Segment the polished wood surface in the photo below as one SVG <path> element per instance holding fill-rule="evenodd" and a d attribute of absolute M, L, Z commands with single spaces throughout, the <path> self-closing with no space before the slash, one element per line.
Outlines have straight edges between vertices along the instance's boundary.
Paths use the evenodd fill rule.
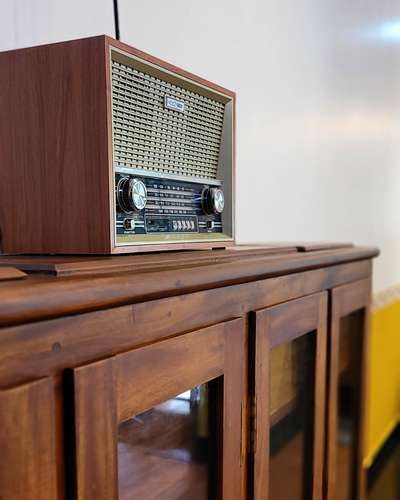
<path fill-rule="evenodd" d="M 4 267 L 0 267 L 0 282 L 5 281 L 19 279 L 26 277 L 26 274 L 20 270 L 14 267 L 6 266 Z"/>
<path fill-rule="evenodd" d="M 351 243 L 330 243 L 322 242 L 316 243 L 318 242 L 308 243 L 297 243 L 296 246 L 299 251 L 304 252 L 310 252 L 324 250 L 342 249 L 347 248 L 352 248 L 354 245 Z"/>
<path fill-rule="evenodd" d="M 127 272 L 104 274 L 97 277 L 92 275 L 78 276 L 73 280 L 67 277 L 55 280 L 42 275 L 32 278 L 25 283 L 8 283 L 6 288 L 0 284 L 0 325 L 26 322 L 46 318 L 98 309 L 102 309 L 130 303 L 139 302 L 174 295 L 253 281 L 288 274 L 352 262 L 364 261 L 360 264 L 369 267 L 368 260 L 379 254 L 375 248 L 357 248 L 351 249 L 275 255 L 261 255 L 241 261 L 239 256 L 236 260 L 203 266 L 180 267 L 177 253 L 177 269 L 169 269 L 162 272 L 145 272 L 141 273 Z M 335 280 L 335 273 L 328 269 L 328 274 Z M 158 260 L 155 256 L 155 267 Z"/>
<path fill-rule="evenodd" d="M 336 266 L 230 286 L 132 304 L 81 314 L 74 314 L 49 320 L 2 328 L 0 338 L 0 385 L 20 383 L 39 376 L 49 375 L 63 369 L 108 356 L 129 349 L 235 317 L 244 316 L 251 311 L 310 294 L 341 284 L 368 277 L 370 272 L 370 263 L 365 261 Z M 80 289 L 75 289 L 78 311 L 86 304 L 78 302 Z M 20 308 L 16 313 L 15 319 L 24 318 Z M 107 297 L 105 289 L 101 297 Z"/>
<path fill-rule="evenodd" d="M 0 141 L 0 167 L 1 177 L 0 190 L 1 208 L 0 212 L 1 250 L 6 253 L 106 253 L 110 251 L 109 174 L 110 153 L 108 143 L 105 64 L 105 37 L 94 38 L 54 44 L 0 53 L 0 136 L 8 139 Z"/>
<path fill-rule="evenodd" d="M 0 476 L 0 500 L 53 500 L 57 498 L 56 479 L 54 409 L 54 395 L 51 379 L 43 379 L 28 384 L 0 391 L 0 451 L 1 455 Z"/>
<path fill-rule="evenodd" d="M 1 257 L 0 270 L 20 264 L 26 274 L 22 279 L 0 281 L 0 424 L 12 421 L 14 427 L 10 435 L 25 436 L 27 423 L 10 415 L 14 390 L 33 395 L 14 399 L 24 415 L 23 399 L 30 405 L 29 414 L 38 416 L 37 441 L 26 439 L 19 449 L 45 446 L 54 468 L 39 482 L 57 490 L 50 498 L 65 500 L 77 492 L 83 498 L 129 498 L 129 486 L 120 490 L 119 475 L 123 470 L 127 485 L 132 485 L 129 471 L 132 464 L 148 478 L 149 466 L 170 477 L 168 482 L 152 482 L 155 491 L 187 491 L 184 485 L 196 478 L 202 486 L 198 495 L 204 494 L 207 477 L 204 467 L 184 461 L 186 445 L 177 454 L 171 450 L 147 453 L 144 448 L 133 448 L 122 459 L 118 451 L 120 424 L 159 407 L 185 391 L 209 381 L 215 382 L 219 395 L 211 411 L 224 435 L 217 442 L 219 460 L 214 469 L 224 470 L 218 486 L 228 500 L 266 498 L 267 473 L 254 473 L 253 465 L 264 471 L 268 463 L 267 447 L 269 428 L 292 416 L 297 402 L 288 396 L 293 382 L 276 372 L 269 374 L 269 354 L 276 344 L 278 349 L 317 330 L 316 383 L 314 418 L 314 496 L 319 499 L 324 465 L 322 450 L 328 429 L 328 443 L 332 436 L 332 409 L 338 404 L 330 397 L 328 426 L 324 420 L 324 374 L 327 351 L 331 357 L 329 381 L 333 381 L 335 330 L 343 318 L 363 308 L 367 325 L 372 261 L 378 250 L 350 247 L 298 251 L 299 243 L 287 246 L 246 246 L 223 250 L 97 258 L 77 257 Z M 273 456 L 278 472 L 284 463 L 296 468 L 300 466 L 289 446 Z M 328 322 L 325 312 L 327 291 L 330 298 L 330 352 L 323 347 Z M 14 500 L 15 479 L 12 484 L 1 474 L 0 484 L 8 487 L 4 500 Z M 334 467 L 329 467 L 328 452 L 324 471 L 326 484 L 334 484 Z M 45 469 L 48 460 L 39 452 L 36 472 Z M 269 398 L 277 396 L 278 410 L 269 415 Z M 41 397 L 32 388 L 41 379 L 46 381 Z M 4 459 L 13 464 L 17 460 L 6 445 Z M 39 486 L 29 479 L 30 470 L 23 474 L 33 492 Z M 363 371 L 368 351 L 367 335 L 363 344 Z M 303 448 L 304 440 L 292 440 L 293 449 Z M 19 468 L 13 465 L 11 477 L 20 478 Z M 361 449 L 358 443 L 357 467 L 361 464 Z M 295 373 L 295 364 L 288 364 L 288 374 Z M 349 359 L 342 355 L 341 364 L 346 367 Z M 47 437 L 41 436 L 42 417 Z M 361 421 L 359 444 L 365 431 Z M 166 460 L 174 460 L 173 472 Z M 342 352 L 350 349 L 342 342 Z M 0 440 L 8 437 L 0 431 Z M 260 331 L 261 321 L 268 321 Z"/>
<path fill-rule="evenodd" d="M 155 254 L 139 254 L 135 255 L 99 257 L 93 256 L 0 256 L 0 266 L 14 266 L 23 271 L 49 274 L 59 276 L 68 276 L 109 274 L 119 272 L 133 272 L 137 273 L 149 271 L 156 272 L 164 270 L 188 267 L 194 267 L 253 258 L 259 256 L 277 255 L 297 252 L 297 248 L 292 245 L 270 245 L 252 247 L 241 245 L 235 245 L 224 250 L 204 250 L 200 252 L 187 251 L 175 252 L 167 252 Z"/>
<path fill-rule="evenodd" d="M 323 462 L 324 444 L 323 440 L 325 411 L 325 368 L 327 333 L 327 294 L 324 292 L 258 311 L 254 315 L 255 356 L 254 369 L 255 425 L 254 448 L 254 459 L 253 488 L 255 500 L 278 500 L 270 494 L 270 431 L 271 423 L 270 419 L 271 399 L 270 387 L 271 375 L 271 350 L 276 347 L 315 331 L 316 335 L 316 342 L 314 374 L 315 379 L 312 436 L 312 463 L 308 466 L 312 468 L 312 482 L 310 486 L 309 499 L 302 495 L 298 497 L 305 500 L 322 500 Z M 310 444 L 305 445 L 309 448 Z"/>

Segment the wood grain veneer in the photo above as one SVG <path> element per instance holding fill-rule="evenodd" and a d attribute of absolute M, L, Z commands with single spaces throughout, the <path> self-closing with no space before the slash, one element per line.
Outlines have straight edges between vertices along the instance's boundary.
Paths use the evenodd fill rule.
<path fill-rule="evenodd" d="M 0 470 L 0 499 L 6 500 L 54 500 L 57 494 L 56 485 L 54 393 L 51 379 L 46 378 L 28 384 L 0 391 L 0 447 L 2 458 Z"/>
<path fill-rule="evenodd" d="M 87 361 L 93 361 L 129 349 L 243 315 L 250 311 L 273 305 L 320 291 L 330 287 L 369 276 L 369 262 L 362 262 L 262 280 L 254 283 L 248 283 L 153 300 L 104 310 L 40 321 L 12 327 L 2 328 L 0 338 L 0 384 L 20 383 L 35 377 L 57 372 L 69 366 L 75 366 Z"/>
<path fill-rule="evenodd" d="M 168 269 L 174 269 L 186 267 L 194 267 L 253 258 L 259 256 L 278 255 L 297 252 L 297 248 L 292 245 L 274 245 L 267 245 L 254 247 L 237 245 L 216 251 L 205 249 L 200 252 L 187 251 L 173 252 L 166 252 L 154 254 L 142 254 L 103 257 L 85 256 L 0 256 L 0 266 L 14 266 L 23 271 L 50 274 L 58 276 L 75 276 L 89 274 L 93 275 L 106 274 L 117 272 L 133 272 L 137 273 L 149 271 L 156 272 Z"/>
<path fill-rule="evenodd" d="M 212 288 L 232 285 L 325 267 L 332 266 L 327 272 L 334 278 L 338 276 L 331 268 L 347 262 L 355 262 L 347 270 L 351 275 L 353 269 L 356 275 L 361 267 L 368 273 L 371 265 L 367 260 L 377 255 L 378 251 L 373 248 L 357 248 L 331 251 L 311 252 L 303 254 L 292 254 L 277 256 L 269 255 L 246 259 L 238 259 L 218 264 L 180 268 L 178 258 L 176 269 L 168 269 L 162 272 L 124 273 L 111 273 L 98 276 L 78 276 L 73 279 L 67 277 L 54 279 L 47 277 L 34 277 L 23 283 L 8 283 L 6 289 L 0 285 L 0 324 L 10 324 L 31 321 L 35 318 L 47 318 L 65 314 L 74 314 L 85 311 L 110 307 Z M 353 281 L 349 275 L 346 281 Z M 156 256 L 154 262 L 157 267 Z"/>
<path fill-rule="evenodd" d="M 110 251 L 109 172 L 110 157 L 108 123 L 107 119 L 105 37 L 91 38 L 0 53 L 0 137 L 8 139 L 0 141 L 0 200 L 1 251 L 5 253 L 106 253 Z"/>

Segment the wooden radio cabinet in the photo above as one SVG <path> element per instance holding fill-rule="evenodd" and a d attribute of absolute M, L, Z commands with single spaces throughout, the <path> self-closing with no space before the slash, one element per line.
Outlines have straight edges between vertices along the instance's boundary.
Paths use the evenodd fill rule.
<path fill-rule="evenodd" d="M 364 430 L 365 370 L 368 351 L 368 319 L 371 290 L 372 259 L 378 250 L 344 245 L 297 245 L 257 246 L 163 254 L 105 257 L 1 257 L 0 262 L 0 500 L 144 500 L 212 499 L 235 500 L 364 500 L 365 476 L 362 466 Z"/>
<path fill-rule="evenodd" d="M 0 252 L 10 254 L 109 254 L 223 247 L 233 244 L 235 236 L 234 217 L 235 93 L 107 36 L 98 36 L 46 45 L 0 52 L 0 244 Z"/>

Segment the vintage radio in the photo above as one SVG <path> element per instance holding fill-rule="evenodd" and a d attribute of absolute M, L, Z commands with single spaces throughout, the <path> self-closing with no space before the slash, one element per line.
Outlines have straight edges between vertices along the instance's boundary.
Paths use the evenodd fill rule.
<path fill-rule="evenodd" d="M 0 53 L 0 248 L 3 253 L 40 253 L 59 254 L 82 253 L 105 254 L 155 250 L 228 246 L 234 239 L 234 93 L 108 37 L 102 36 Z"/>

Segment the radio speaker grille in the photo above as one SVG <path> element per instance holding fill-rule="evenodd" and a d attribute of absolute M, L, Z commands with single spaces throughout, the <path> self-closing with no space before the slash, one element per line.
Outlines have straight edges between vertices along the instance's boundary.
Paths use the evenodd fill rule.
<path fill-rule="evenodd" d="M 225 109 L 224 104 L 150 75 L 113 60 L 112 67 L 113 142 L 114 166 L 137 168 L 178 175 L 216 179 Z M 183 112 L 164 108 L 164 100 L 166 96 L 174 98 L 185 103 Z"/>

